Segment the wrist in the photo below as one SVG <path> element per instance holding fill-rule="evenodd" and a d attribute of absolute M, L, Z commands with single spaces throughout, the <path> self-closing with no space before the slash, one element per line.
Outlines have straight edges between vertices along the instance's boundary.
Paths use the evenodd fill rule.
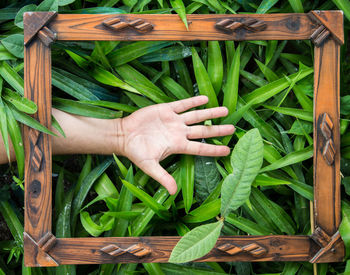
<path fill-rule="evenodd" d="M 123 126 L 124 120 L 123 118 L 112 119 L 113 127 L 110 128 L 114 131 L 110 134 L 111 144 L 112 153 L 113 153 L 119 156 L 125 156 L 125 137 L 126 135 L 125 130 Z"/>

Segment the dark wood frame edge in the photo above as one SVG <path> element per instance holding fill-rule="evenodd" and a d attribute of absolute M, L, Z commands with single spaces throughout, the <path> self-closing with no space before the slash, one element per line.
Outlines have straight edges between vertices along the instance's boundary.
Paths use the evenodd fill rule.
<path fill-rule="evenodd" d="M 275 40 L 287 39 L 294 40 L 310 38 L 315 45 L 314 110 L 314 204 L 315 232 L 310 236 L 230 236 L 220 237 L 214 249 L 207 255 L 197 261 L 309 261 L 314 263 L 342 261 L 344 256 L 344 245 L 338 231 L 340 220 L 340 165 L 339 90 L 339 50 L 343 40 L 343 15 L 341 11 L 313 11 L 307 14 L 259 15 L 188 15 L 189 22 L 196 26 L 202 22 L 213 25 L 209 30 L 218 36 L 206 36 L 196 30 L 192 33 L 184 31 L 182 23 L 175 14 L 161 17 L 172 22 L 175 30 L 169 37 L 165 36 L 164 26 L 158 24 L 163 21 L 151 15 L 57 15 L 53 12 L 33 12 L 24 14 L 25 56 L 25 96 L 38 104 L 38 112 L 33 116 L 46 127 L 51 127 L 51 67 L 50 44 L 57 38 L 61 40 L 73 40 L 78 35 L 80 40 L 193 40 L 194 36 L 202 40 Z M 51 232 L 51 151 L 51 137 L 28 127 L 23 126 L 23 135 L 30 138 L 24 140 L 26 156 L 25 169 L 25 212 L 24 261 L 26 266 L 57 266 L 61 264 L 92 264 L 126 262 L 167 262 L 172 249 L 181 237 L 67 238 L 57 239 Z M 106 21 L 117 17 L 128 26 L 109 30 Z M 64 18 L 69 18 L 75 25 L 77 21 L 85 22 L 85 29 L 71 28 Z M 227 19 L 238 26 L 239 30 L 227 30 Z M 141 22 L 134 23 L 140 17 L 149 24 L 144 28 Z M 268 31 L 271 26 L 281 28 L 280 32 Z M 284 25 L 273 24 L 276 19 L 284 21 Z M 284 34 L 289 31 L 294 31 L 296 35 Z M 229 254 L 233 247 L 236 252 Z M 91 38 L 91 33 L 98 33 Z"/>

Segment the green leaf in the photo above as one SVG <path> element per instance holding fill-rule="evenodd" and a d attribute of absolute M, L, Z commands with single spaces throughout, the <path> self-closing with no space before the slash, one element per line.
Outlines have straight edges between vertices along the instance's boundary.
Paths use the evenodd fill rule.
<path fill-rule="evenodd" d="M 170 214 L 166 208 L 162 205 L 158 203 L 149 195 L 145 192 L 134 185 L 125 180 L 121 179 L 121 180 L 123 184 L 132 194 L 143 202 L 145 203 L 145 205 L 152 209 L 157 215 L 163 219 L 168 220 L 169 220 L 170 216 Z"/>
<path fill-rule="evenodd" d="M 0 74 L 6 82 L 14 88 L 19 94 L 23 96 L 24 94 L 24 82 L 22 78 L 19 75 L 7 62 L 3 61 L 1 62 L 0 63 Z"/>
<path fill-rule="evenodd" d="M 228 71 L 227 81 L 223 89 L 224 94 L 223 105 L 227 107 L 229 111 L 229 115 L 236 111 L 237 101 L 238 95 L 239 79 L 240 57 L 240 45 L 239 45 L 236 50 L 230 68 L 229 73 Z"/>
<path fill-rule="evenodd" d="M 344 242 L 346 249 L 346 258 L 348 258 L 350 254 L 350 206 L 349 204 L 342 201 L 342 221 L 339 228 L 339 232 Z"/>
<path fill-rule="evenodd" d="M 77 101 L 67 99 L 59 98 L 53 98 L 52 101 L 54 107 L 60 110 L 70 113 L 82 116 L 98 118 L 105 119 L 109 119 L 118 118 L 122 116 L 122 112 L 118 112 L 103 108 L 100 107 L 87 104 Z"/>
<path fill-rule="evenodd" d="M 195 228 L 183 236 L 174 248 L 169 258 L 169 262 L 174 263 L 182 263 L 192 261 L 206 255 L 215 245 L 218 238 L 220 234 L 221 229 L 223 225 L 223 221 L 217 221 L 219 222 L 208 224 L 202 225 Z"/>
<path fill-rule="evenodd" d="M 260 172 L 261 173 L 278 169 L 287 166 L 301 162 L 310 158 L 313 156 L 313 146 L 311 145 L 306 148 L 302 150 L 292 152 L 288 154 L 284 157 L 277 160 L 271 164 L 261 169 Z"/>
<path fill-rule="evenodd" d="M 41 2 L 37 8 L 36 11 L 58 11 L 58 1 L 60 0 L 45 0 Z"/>
<path fill-rule="evenodd" d="M 265 13 L 279 1 L 277 0 L 263 0 L 260 4 L 256 12 L 258 14 L 263 14 Z"/>
<path fill-rule="evenodd" d="M 15 118 L 20 122 L 28 126 L 44 133 L 49 134 L 54 136 L 58 136 L 56 134 L 51 131 L 41 124 L 36 120 L 30 116 L 20 112 L 15 108 L 11 106 L 9 106 Z"/>
<path fill-rule="evenodd" d="M 107 101 L 97 100 L 99 101 L 96 101 L 84 100 L 79 102 L 102 107 L 121 111 L 129 113 L 131 113 L 139 109 L 136 107 L 125 104 Z"/>
<path fill-rule="evenodd" d="M 99 224 L 96 224 L 93 220 L 89 213 L 85 211 L 80 212 L 80 217 L 81 223 L 86 231 L 90 234 L 95 237 L 97 237 L 103 233 L 105 231 L 111 230 L 114 223 L 114 218 L 108 216 L 102 215 L 99 220 Z"/>
<path fill-rule="evenodd" d="M 313 124 L 308 122 L 299 120 L 295 120 L 291 128 L 288 132 L 288 133 L 298 135 L 303 135 L 312 133 L 313 129 Z"/>
<path fill-rule="evenodd" d="M 24 179 L 24 164 L 25 160 L 23 142 L 22 137 L 21 130 L 12 112 L 7 105 L 3 105 L 5 106 L 7 120 L 8 130 L 14 149 L 16 157 L 18 173 L 20 179 Z"/>
<path fill-rule="evenodd" d="M 218 101 L 213 87 L 210 79 L 202 61 L 199 56 L 195 48 L 192 48 L 192 60 L 194 68 L 195 77 L 197 81 L 199 91 L 201 95 L 205 95 L 209 97 L 209 102 L 205 105 L 209 108 L 218 106 Z"/>
<path fill-rule="evenodd" d="M 5 88 L 3 94 L 3 98 L 7 101 L 11 103 L 20 111 L 30 114 L 35 114 L 37 111 L 37 105 L 32 101 L 26 98 L 21 96 L 14 92 L 9 89 Z"/>
<path fill-rule="evenodd" d="M 23 58 L 24 56 L 24 36 L 21 34 L 13 34 L 8 36 L 7 36 L 3 39 L 1 41 L 4 46 L 10 53 L 19 58 Z"/>
<path fill-rule="evenodd" d="M 171 47 L 167 47 L 143 56 L 137 59 L 141 62 L 143 63 L 154 62 L 170 61 L 181 60 L 192 55 L 191 48 L 192 47 L 184 46 L 173 46 Z"/>
<path fill-rule="evenodd" d="M 306 121 L 313 122 L 313 114 L 311 111 L 307 111 L 295 108 L 280 107 L 276 107 L 272 106 L 263 105 L 264 107 L 275 111 L 280 113 L 298 118 Z"/>
<path fill-rule="evenodd" d="M 129 44 L 110 53 L 107 57 L 112 67 L 117 66 L 119 66 L 127 63 L 133 60 L 145 55 L 159 50 L 174 43 L 175 42 L 167 42 L 162 41 L 158 42 L 158 41 L 153 42 L 147 41 L 139 41 L 141 42 L 136 42 Z"/>
<path fill-rule="evenodd" d="M 272 232 L 267 229 L 269 228 L 264 228 L 258 224 L 250 220 L 232 213 L 230 213 L 230 214 L 226 216 L 225 221 L 233 225 L 239 229 L 249 234 L 254 235 L 270 235 Z"/>
<path fill-rule="evenodd" d="M 290 86 L 290 82 L 292 83 L 300 80 L 311 74 L 314 70 L 305 66 L 300 68 L 300 71 L 294 74 L 288 76 L 288 79 L 284 77 L 281 78 L 255 90 L 249 93 L 242 98 L 248 103 L 252 102 L 255 104 L 259 104 L 264 102 L 273 96 L 282 91 Z"/>
<path fill-rule="evenodd" d="M 221 88 L 223 77 L 223 61 L 221 52 L 220 45 L 218 41 L 208 41 L 208 74 L 211 81 L 216 94 L 218 94 Z"/>
<path fill-rule="evenodd" d="M 16 26 L 22 29 L 23 29 L 23 13 L 27 12 L 36 11 L 37 7 L 35 4 L 30 4 L 21 8 L 16 15 L 15 20 L 14 22 Z"/>
<path fill-rule="evenodd" d="M 55 67 L 52 71 L 52 85 L 60 89 L 75 98 L 79 100 L 98 100 L 99 98 L 92 93 L 88 88 L 81 84 L 75 81 L 72 77 L 74 75 L 63 70 L 56 68 Z"/>
<path fill-rule="evenodd" d="M 99 165 L 90 172 L 83 180 L 80 188 L 73 201 L 72 215 L 71 218 L 72 232 L 74 233 L 76 225 L 77 216 L 81 209 L 83 203 L 89 191 L 93 185 L 96 180 L 100 177 L 111 164 L 112 163 L 112 159 L 111 158 L 107 158 Z"/>
<path fill-rule="evenodd" d="M 206 221 L 211 219 L 215 217 L 220 214 L 221 201 L 220 199 L 216 199 L 201 205 L 192 211 L 182 218 L 182 221 L 186 223 L 198 223 Z"/>
<path fill-rule="evenodd" d="M 104 84 L 112 86 L 121 88 L 134 93 L 140 94 L 140 92 L 136 89 L 121 80 L 113 74 L 108 71 L 103 69 L 99 67 L 96 67 L 92 74 L 93 77 L 98 81 Z"/>
<path fill-rule="evenodd" d="M 193 200 L 194 186 L 194 157 L 190 155 L 183 155 L 181 159 L 180 166 L 180 179 L 182 183 L 182 195 L 184 200 L 185 212 L 188 213 L 192 205 Z"/>
<path fill-rule="evenodd" d="M 172 7 L 173 7 L 175 11 L 179 16 L 185 25 L 185 26 L 188 31 L 188 26 L 186 14 L 186 10 L 184 4 L 182 0 L 170 0 L 170 3 Z"/>
<path fill-rule="evenodd" d="M 231 164 L 233 168 L 233 173 L 227 176 L 224 181 L 222 186 L 221 193 L 222 204 L 221 207 L 221 213 L 223 217 L 227 216 L 232 210 L 236 210 L 238 208 L 249 198 L 251 185 L 258 173 L 263 162 L 263 141 L 258 129 L 252 129 L 245 134 L 237 143 L 234 148 L 231 157 Z"/>
<path fill-rule="evenodd" d="M 0 133 L 1 131 L 2 140 L 4 144 L 6 152 L 9 162 L 10 162 L 9 142 L 8 135 L 7 117 L 5 108 L 4 104 L 1 99 L 1 96 L 0 99 Z"/>
<path fill-rule="evenodd" d="M 221 177 L 216 165 L 214 157 L 200 156 L 195 156 L 195 168 L 194 179 L 195 183 L 196 197 L 197 201 L 202 202 L 215 190 L 216 186 L 220 183 Z"/>

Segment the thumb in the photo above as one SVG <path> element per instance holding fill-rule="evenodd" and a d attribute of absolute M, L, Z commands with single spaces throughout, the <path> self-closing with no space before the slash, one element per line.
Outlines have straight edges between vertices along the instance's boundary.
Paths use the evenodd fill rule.
<path fill-rule="evenodd" d="M 158 162 L 154 160 L 146 160 L 141 163 L 141 165 L 138 165 L 140 169 L 157 181 L 167 189 L 170 195 L 172 195 L 176 193 L 177 189 L 177 185 L 175 180 Z"/>

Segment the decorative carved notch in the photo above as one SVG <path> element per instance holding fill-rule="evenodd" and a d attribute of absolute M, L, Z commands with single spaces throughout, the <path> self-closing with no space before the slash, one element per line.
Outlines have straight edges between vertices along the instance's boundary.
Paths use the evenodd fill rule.
<path fill-rule="evenodd" d="M 147 256 L 151 254 L 151 249 L 143 244 L 142 243 L 138 243 L 130 246 L 128 248 L 124 249 L 116 245 L 112 244 L 106 246 L 101 249 L 101 251 L 108 254 L 112 256 L 119 256 L 126 253 L 129 253 L 139 258 L 141 258 Z"/>
<path fill-rule="evenodd" d="M 226 243 L 224 244 L 219 246 L 218 248 L 219 250 L 229 254 L 232 255 L 234 255 L 243 251 L 248 253 L 255 257 L 260 257 L 266 254 L 267 253 L 267 249 L 260 245 L 256 243 L 252 243 L 242 247 L 231 243 Z"/>
<path fill-rule="evenodd" d="M 257 32 L 265 30 L 267 26 L 265 22 L 263 21 L 251 18 L 248 18 L 241 21 L 236 21 L 232 19 L 225 19 L 221 20 L 215 24 L 215 27 L 220 30 L 223 31 L 231 33 L 238 30 L 243 29 L 253 32 Z"/>
<path fill-rule="evenodd" d="M 338 230 L 333 236 L 329 236 L 322 228 L 318 227 L 317 227 L 312 235 L 310 236 L 312 240 L 314 240 L 321 248 L 314 256 L 310 261 L 312 263 L 316 263 L 320 261 L 322 257 L 327 257 L 327 254 L 332 253 L 336 253 L 337 245 L 341 244 L 341 237 Z"/>
<path fill-rule="evenodd" d="M 119 31 L 126 28 L 131 27 L 137 31 L 141 33 L 145 33 L 150 31 L 153 29 L 153 25 L 141 19 L 137 19 L 127 22 L 128 21 L 123 21 L 119 18 L 111 18 L 103 21 L 102 24 L 107 27 L 115 31 Z"/>
<path fill-rule="evenodd" d="M 47 48 L 51 43 L 57 39 L 57 34 L 46 26 L 56 15 L 56 12 L 25 12 L 24 15 L 24 45 L 27 46 L 33 39 L 36 35 L 44 44 Z"/>
<path fill-rule="evenodd" d="M 56 244 L 56 237 L 50 232 L 48 232 L 37 241 L 31 236 L 27 232 L 23 232 L 23 237 L 25 253 L 25 261 L 32 263 L 32 266 L 59 266 L 58 262 L 48 253 Z"/>
<path fill-rule="evenodd" d="M 321 120 L 320 124 L 320 128 L 323 138 L 323 145 L 321 148 L 322 155 L 328 165 L 332 165 L 334 161 L 336 152 L 334 143 L 333 138 L 333 123 L 330 117 L 327 113 L 323 113 L 320 118 Z"/>
<path fill-rule="evenodd" d="M 32 167 L 35 172 L 39 172 L 41 170 L 41 166 L 43 157 L 43 153 L 40 148 L 38 144 L 41 134 L 40 132 L 31 128 L 29 131 L 29 135 L 30 145 L 32 149 L 31 151 L 33 152 L 32 154 L 31 163 Z"/>

